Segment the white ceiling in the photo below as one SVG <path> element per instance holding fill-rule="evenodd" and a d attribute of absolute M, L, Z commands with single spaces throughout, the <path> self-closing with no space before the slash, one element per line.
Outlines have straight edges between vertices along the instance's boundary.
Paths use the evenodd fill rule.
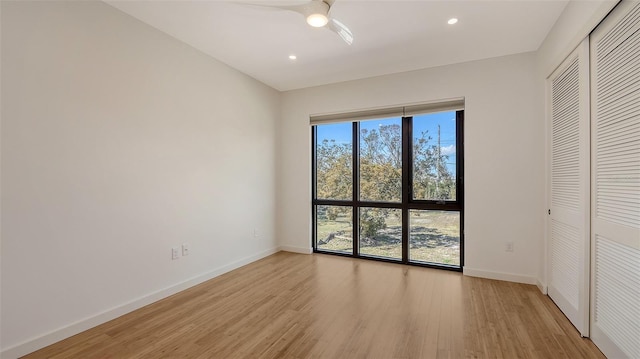
<path fill-rule="evenodd" d="M 109 4 L 194 47 L 276 89 L 282 91 L 469 61 L 537 50 L 568 1 L 552 0 L 525 1 L 521 0 L 500 1 L 496 0 L 437 1 L 425 0 L 402 1 L 358 0 L 336 0 L 330 14 L 348 26 L 354 35 L 354 43 L 350 46 L 343 42 L 336 34 L 325 28 L 313 28 L 307 25 L 303 16 L 293 12 L 243 4 L 242 1 L 265 4 L 297 4 L 306 0 L 274 1 L 257 0 L 209 1 L 180 0 L 124 1 L 106 0 Z M 460 19 L 456 25 L 448 25 L 447 20 L 453 17 Z M 293 62 L 287 57 L 292 53 L 299 58 Z"/>

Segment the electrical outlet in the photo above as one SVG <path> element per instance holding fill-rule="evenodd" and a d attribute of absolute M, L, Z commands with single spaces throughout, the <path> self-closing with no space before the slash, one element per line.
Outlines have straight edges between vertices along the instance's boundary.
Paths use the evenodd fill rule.
<path fill-rule="evenodd" d="M 182 246 L 182 255 L 185 256 L 189 255 L 190 249 L 190 245 L 186 243 L 183 243 Z"/>
<path fill-rule="evenodd" d="M 172 260 L 175 260 L 179 259 L 179 248 L 177 247 L 172 247 Z"/>
<path fill-rule="evenodd" d="M 514 243 L 512 242 L 507 242 L 505 246 L 505 251 L 508 252 L 514 252 Z"/>
<path fill-rule="evenodd" d="M 253 236 L 254 238 L 258 238 L 259 236 L 258 230 L 254 228 L 253 232 Z"/>

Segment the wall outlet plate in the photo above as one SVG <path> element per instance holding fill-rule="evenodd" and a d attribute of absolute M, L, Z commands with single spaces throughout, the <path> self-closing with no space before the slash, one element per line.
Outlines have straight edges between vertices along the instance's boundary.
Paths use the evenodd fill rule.
<path fill-rule="evenodd" d="M 179 259 L 179 248 L 177 247 L 172 247 L 172 260 L 175 260 Z"/>
<path fill-rule="evenodd" d="M 512 242 L 507 242 L 505 246 L 505 251 L 508 252 L 514 252 L 514 243 Z"/>
<path fill-rule="evenodd" d="M 190 249 L 190 245 L 187 243 L 183 243 L 182 246 L 182 255 L 185 256 L 189 255 Z"/>

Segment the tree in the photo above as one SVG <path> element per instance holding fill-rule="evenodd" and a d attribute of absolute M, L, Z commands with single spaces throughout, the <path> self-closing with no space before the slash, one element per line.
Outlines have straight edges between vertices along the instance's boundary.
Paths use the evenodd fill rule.
<path fill-rule="evenodd" d="M 366 200 L 396 202 L 401 201 L 402 157 L 401 128 L 400 125 L 394 124 L 380 126 L 378 130 L 361 129 L 360 164 L 360 198 Z"/>
<path fill-rule="evenodd" d="M 447 168 L 446 163 L 448 156 L 442 154 L 438 132 L 438 144 L 428 144 L 433 139 L 428 135 L 428 131 L 423 131 L 418 138 L 414 140 L 413 149 L 414 164 L 413 173 L 413 192 L 414 198 L 420 199 L 443 200 L 454 199 L 456 194 L 455 180 Z"/>
<path fill-rule="evenodd" d="M 371 238 L 375 237 L 379 230 L 386 228 L 386 223 L 385 219 L 387 215 L 388 210 L 381 208 L 367 208 L 362 211 L 360 219 L 360 230 L 361 236 L 367 238 Z"/>
<path fill-rule="evenodd" d="M 365 200 L 388 202 L 400 202 L 402 194 L 402 132 L 400 124 L 382 125 L 377 129 L 362 129 L 360 135 L 360 199 Z M 413 140 L 413 184 L 414 198 L 443 200 L 455 197 L 455 182 L 446 165 L 448 155 L 443 155 L 439 144 L 431 144 L 432 138 L 426 130 Z M 343 199 L 348 200 L 352 198 L 352 145 L 325 139 L 316 148 L 317 164 L 317 197 L 324 199 Z M 361 235 L 371 239 L 382 229 L 386 228 L 386 220 L 390 211 L 383 208 L 367 209 L 361 213 L 360 224 Z M 332 205 L 323 215 L 330 220 L 335 220 L 344 209 Z"/>
<path fill-rule="evenodd" d="M 336 199 L 349 200 L 352 196 L 352 173 L 351 146 L 348 144 L 340 144 L 335 142 L 335 140 L 329 140 L 325 139 L 317 147 L 316 154 L 317 158 L 316 169 L 317 182 L 317 198 L 328 199 Z"/>

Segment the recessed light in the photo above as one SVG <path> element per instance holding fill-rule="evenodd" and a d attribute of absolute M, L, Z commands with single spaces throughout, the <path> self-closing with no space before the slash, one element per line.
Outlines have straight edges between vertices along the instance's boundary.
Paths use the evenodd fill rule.
<path fill-rule="evenodd" d="M 292 60 L 296 60 L 297 58 L 297 56 L 295 55 L 289 55 L 289 59 Z"/>
<path fill-rule="evenodd" d="M 456 18 L 452 18 L 448 20 L 448 24 L 452 25 L 457 23 L 458 21 L 458 19 Z"/>

